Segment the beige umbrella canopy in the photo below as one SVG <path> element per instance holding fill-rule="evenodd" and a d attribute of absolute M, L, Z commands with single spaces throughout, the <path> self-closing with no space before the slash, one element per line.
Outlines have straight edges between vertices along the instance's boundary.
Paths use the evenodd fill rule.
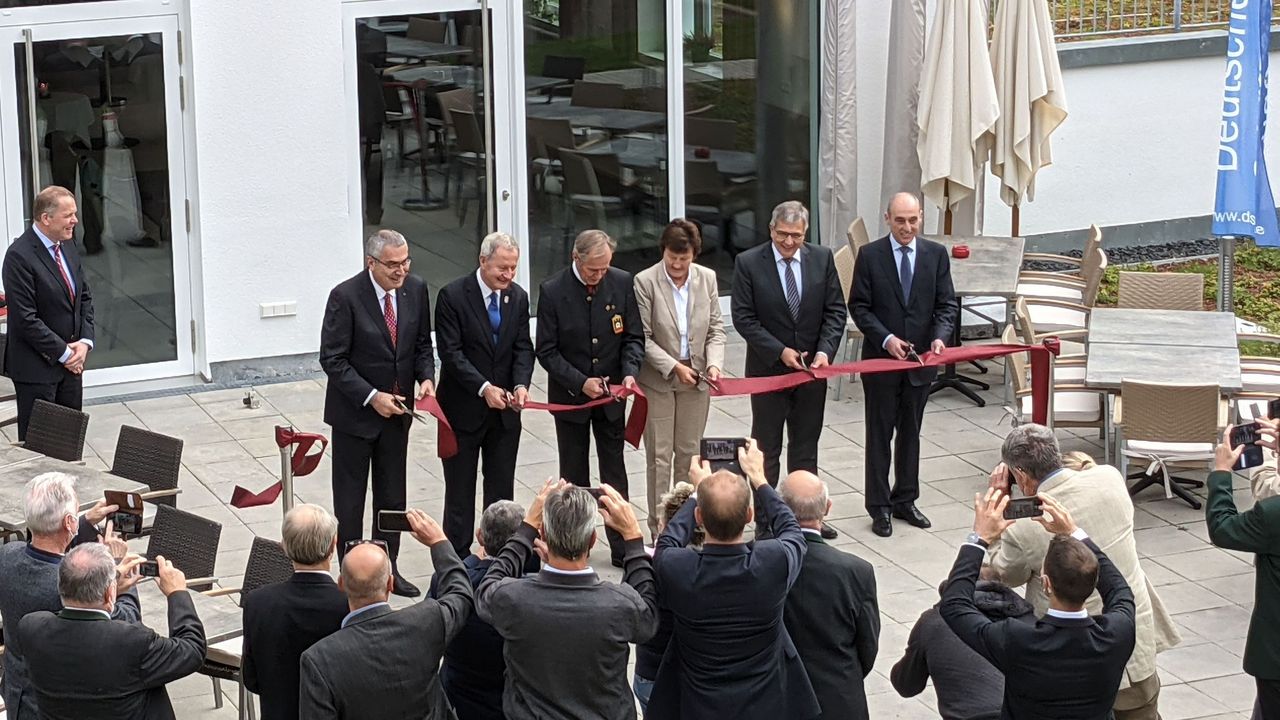
<path fill-rule="evenodd" d="M 940 0 L 925 52 L 917 121 L 919 128 L 917 149 L 921 166 L 922 191 L 928 200 L 945 210 L 971 195 L 981 180 L 980 167 L 985 160 L 993 139 L 992 133 L 1000 111 L 987 48 L 987 19 L 983 0 Z"/>
<path fill-rule="evenodd" d="M 1045 0 L 1001 0 L 995 16 L 990 52 L 1000 111 L 995 127 L 995 141 L 992 153 L 992 173 L 1001 179 L 1001 200 L 1015 208 L 1014 234 L 1018 234 L 1016 209 L 1024 199 L 1033 201 L 1035 176 L 1039 170 L 1052 162 L 1050 136 L 1067 117 L 1067 102 L 1055 45 L 1053 24 Z"/>

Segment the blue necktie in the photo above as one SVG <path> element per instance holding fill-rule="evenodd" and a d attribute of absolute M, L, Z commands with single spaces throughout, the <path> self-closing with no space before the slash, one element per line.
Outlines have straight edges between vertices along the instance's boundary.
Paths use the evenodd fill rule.
<path fill-rule="evenodd" d="M 899 250 L 902 252 L 902 258 L 900 264 L 900 281 L 903 292 L 904 301 L 909 301 L 911 291 L 913 275 L 912 269 L 909 258 L 912 250 L 910 246 L 900 246 Z"/>
<path fill-rule="evenodd" d="M 492 339 L 495 346 L 498 342 L 500 325 L 501 323 L 501 317 L 498 304 L 498 293 L 495 291 L 490 293 L 487 309 L 492 331 Z"/>

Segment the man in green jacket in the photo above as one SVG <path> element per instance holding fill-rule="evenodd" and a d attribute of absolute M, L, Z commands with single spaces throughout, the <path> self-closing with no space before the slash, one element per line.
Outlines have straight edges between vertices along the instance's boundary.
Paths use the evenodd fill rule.
<path fill-rule="evenodd" d="M 1256 680 L 1259 707 L 1263 718 L 1280 718 L 1280 496 L 1257 501 L 1251 510 L 1241 513 L 1237 511 L 1232 492 L 1232 468 L 1242 453 L 1243 447 L 1231 447 L 1229 426 L 1215 452 L 1215 470 L 1209 475 L 1206 520 L 1211 541 L 1216 546 L 1226 549 L 1256 553 L 1255 602 L 1246 644 L 1243 669 Z M 1277 450 L 1277 421 L 1262 420 L 1263 438 L 1258 444 Z"/>

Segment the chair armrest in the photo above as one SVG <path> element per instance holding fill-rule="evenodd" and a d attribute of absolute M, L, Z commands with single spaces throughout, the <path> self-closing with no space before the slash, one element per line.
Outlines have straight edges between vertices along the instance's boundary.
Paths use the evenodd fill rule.
<path fill-rule="evenodd" d="M 182 493 L 181 489 L 175 488 L 173 489 L 156 490 L 143 493 L 140 493 L 140 496 L 143 501 L 150 501 L 159 498 L 176 496 Z"/>
<path fill-rule="evenodd" d="M 1231 404 L 1228 399 L 1220 396 L 1218 408 L 1218 426 L 1221 430 L 1230 424 L 1230 414 Z"/>
<path fill-rule="evenodd" d="M 1280 335 L 1263 333 L 1248 333 L 1242 332 L 1237 334 L 1237 341 L 1255 341 L 1276 344 L 1280 344 Z"/>
<path fill-rule="evenodd" d="M 1091 312 L 1091 308 L 1079 303 L 1053 298 L 1049 298 L 1034 296 L 1024 296 L 1024 301 L 1029 307 L 1034 306 L 1053 307 L 1072 310 L 1083 313 L 1087 315 Z"/>
<path fill-rule="evenodd" d="M 1122 426 L 1122 395 L 1117 394 L 1112 403 L 1113 412 L 1112 413 L 1112 422 L 1114 426 Z"/>
<path fill-rule="evenodd" d="M 235 587 L 233 588 L 220 588 L 201 592 L 201 594 L 207 597 L 220 597 L 240 593 L 243 589 L 239 587 Z M 195 583 L 199 585 L 203 583 Z"/>
<path fill-rule="evenodd" d="M 1045 337 L 1057 337 L 1061 339 L 1070 340 L 1074 339 L 1087 340 L 1088 332 L 1088 328 L 1081 328 L 1077 329 L 1069 330 L 1059 332 L 1045 333 Z"/>
<path fill-rule="evenodd" d="M 1059 255 L 1048 253 L 1024 253 L 1023 261 L 1037 261 L 1050 262 L 1073 265 L 1079 267 L 1082 263 L 1082 259 L 1064 255 Z M 1029 271 L 1033 273 L 1039 271 Z"/>
<path fill-rule="evenodd" d="M 1026 282 L 1039 284 L 1058 285 L 1063 287 L 1083 289 L 1086 285 L 1085 281 L 1079 278 L 1058 273 L 1038 271 L 1021 271 L 1018 280 L 1020 284 Z"/>
<path fill-rule="evenodd" d="M 187 578 L 186 583 L 188 587 L 199 585 L 206 585 L 218 583 L 219 578 L 215 576 L 210 577 L 192 578 Z M 211 593 L 216 591 L 207 591 Z"/>

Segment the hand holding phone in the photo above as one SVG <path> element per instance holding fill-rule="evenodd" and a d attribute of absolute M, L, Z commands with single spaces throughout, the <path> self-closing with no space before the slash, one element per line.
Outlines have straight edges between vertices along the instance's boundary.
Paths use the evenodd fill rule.
<path fill-rule="evenodd" d="M 703 437 L 700 442 L 700 451 L 699 455 L 703 460 L 708 462 L 713 473 L 723 469 L 727 469 L 739 475 L 743 474 L 738 458 L 738 449 L 747 447 L 747 438 L 721 438 Z"/>
<path fill-rule="evenodd" d="M 105 502 L 109 505 L 114 505 L 118 508 L 109 519 L 114 528 L 121 536 L 130 535 L 140 535 L 143 529 L 143 502 L 140 493 L 110 490 L 104 492 Z"/>
<path fill-rule="evenodd" d="M 1242 470 L 1262 465 L 1266 461 L 1262 447 L 1256 444 L 1260 437 L 1259 423 L 1254 422 L 1233 427 L 1230 434 L 1230 447 L 1234 448 L 1243 446 L 1243 450 L 1239 458 L 1233 467 L 1234 470 Z"/>
<path fill-rule="evenodd" d="M 1043 504 L 1040 498 L 1032 496 L 1024 498 L 1010 499 L 1003 512 L 1003 517 L 1008 520 L 1015 520 L 1040 516 L 1044 514 Z"/>
<path fill-rule="evenodd" d="M 377 529 L 382 532 L 411 532 L 412 528 L 407 517 L 407 511 L 387 510 L 379 510 L 377 520 Z"/>

